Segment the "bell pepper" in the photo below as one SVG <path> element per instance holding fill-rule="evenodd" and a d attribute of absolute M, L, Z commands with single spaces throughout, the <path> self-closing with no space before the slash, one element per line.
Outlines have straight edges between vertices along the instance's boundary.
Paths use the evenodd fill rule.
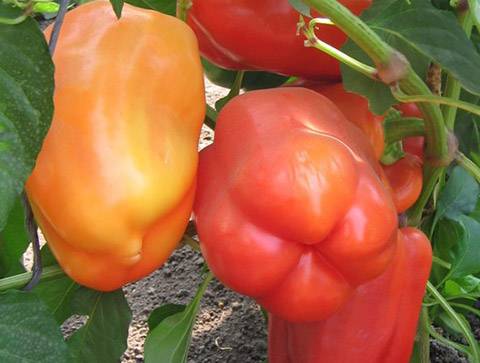
<path fill-rule="evenodd" d="M 35 217 L 59 263 L 68 275 L 80 284 L 99 290 L 109 291 L 149 274 L 166 260 L 178 244 L 191 214 L 195 188 L 198 158 L 197 146 L 205 109 L 203 74 L 196 38 L 188 26 L 176 18 L 125 4 L 121 19 L 117 19 L 108 1 L 95 1 L 78 7 L 66 15 L 55 53 L 55 110 L 52 124 L 26 187 Z M 52 31 L 51 27 L 46 30 L 47 39 Z"/>
<path fill-rule="evenodd" d="M 393 200 L 398 213 L 404 212 L 416 202 L 421 193 L 423 184 L 423 175 L 422 160 L 415 155 L 407 153 L 405 156 L 391 165 L 383 166 L 384 171 L 391 187 Z"/>
<path fill-rule="evenodd" d="M 424 136 L 414 136 L 412 137 L 408 137 L 403 140 L 403 145 L 404 151 L 409 153 L 415 155 L 423 161 L 424 157 Z M 422 113 L 414 103 L 403 103 L 396 106 L 397 109 L 402 112 L 403 117 L 410 117 L 423 118 Z"/>
<path fill-rule="evenodd" d="M 326 84 L 301 80 L 293 84 L 311 89 L 323 95 L 332 101 L 342 112 L 348 120 L 360 128 L 366 135 L 374 149 L 375 156 L 379 160 L 383 154 L 385 145 L 383 123 L 384 117 L 376 115 L 369 110 L 368 100 L 360 95 L 346 91 L 342 83 Z"/>
<path fill-rule="evenodd" d="M 376 279 L 358 287 L 347 303 L 335 315 L 321 322 L 307 323 L 294 323 L 288 322 L 277 316 L 271 315 L 269 319 L 269 363 L 333 363 L 348 362 L 383 363 L 408 363 L 411 356 L 421 304 L 430 270 L 432 258 L 431 246 L 426 236 L 415 228 L 404 228 L 399 231 L 397 247 L 394 259 L 384 274 Z"/>
<path fill-rule="evenodd" d="M 369 109 L 368 100 L 358 94 L 347 92 L 344 88 L 342 83 L 330 84 L 326 85 L 316 82 L 301 80 L 293 83 L 313 90 L 330 99 L 342 112 L 348 120 L 360 128 L 366 135 L 374 149 L 376 158 L 380 159 L 384 151 L 385 146 L 383 125 L 384 117 L 372 113 Z M 423 182 L 423 175 L 422 162 L 424 137 L 411 137 L 404 140 L 405 157 L 390 166 L 383 166 L 384 172 L 389 184 L 393 200 L 398 213 L 404 212 L 413 205 L 421 194 Z M 414 103 L 397 105 L 404 117 L 422 117 L 421 113 Z"/>
<path fill-rule="evenodd" d="M 289 321 L 317 321 L 334 314 L 349 298 L 356 287 L 380 275 L 387 267 L 395 251 L 397 216 L 391 198 L 380 176 L 382 172 L 368 141 L 361 131 L 347 120 L 335 105 L 325 97 L 305 88 L 284 87 L 275 89 L 248 92 L 231 100 L 220 112 L 217 121 L 215 142 L 201 152 L 198 179 L 198 188 L 194 212 L 202 252 L 213 273 L 227 286 L 240 293 L 253 297 L 268 311 Z"/>
<path fill-rule="evenodd" d="M 322 52 L 304 46 L 305 36 L 295 34 L 299 20 L 299 13 L 293 9 L 287 0 L 244 0 L 240 1 L 222 0 L 203 0 L 193 2 L 188 14 L 188 22 L 195 32 L 198 38 L 202 55 L 214 64 L 227 69 L 242 70 L 262 70 L 287 75 L 300 76 L 311 79 L 340 79 L 340 69 L 338 61 Z M 340 48 L 347 40 L 346 36 L 336 26 L 326 25 L 318 25 L 317 33 L 320 39 L 335 47 Z M 372 0 L 341 0 L 339 1 L 357 15 L 371 5 Z"/>

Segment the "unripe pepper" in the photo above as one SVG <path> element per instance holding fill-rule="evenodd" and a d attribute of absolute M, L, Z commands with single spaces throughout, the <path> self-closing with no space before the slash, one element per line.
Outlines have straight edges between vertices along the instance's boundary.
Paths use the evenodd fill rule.
<path fill-rule="evenodd" d="M 213 63 L 224 68 L 239 70 L 259 70 L 317 79 L 340 79 L 340 69 L 338 61 L 322 52 L 304 46 L 305 39 L 304 35 L 297 35 L 296 31 L 299 20 L 299 13 L 289 4 L 288 0 L 243 0 L 239 1 L 225 0 L 194 0 L 188 14 L 188 22 L 199 38 L 200 49 L 203 56 Z M 317 25 L 317 34 L 320 39 L 337 48 L 341 47 L 347 40 L 346 35 L 337 27 L 329 25 Z M 371 5 L 372 0 L 340 0 L 341 3 L 357 15 Z"/>
<path fill-rule="evenodd" d="M 380 277 L 357 288 L 347 303 L 332 317 L 321 322 L 307 323 L 291 323 L 270 314 L 269 323 L 269 363 L 334 363 L 347 362 L 370 363 L 408 363 L 411 355 L 423 296 L 430 271 L 432 259 L 431 246 L 426 236 L 415 228 L 404 228 L 399 231 L 395 256 L 387 270 Z"/>
<path fill-rule="evenodd" d="M 215 142 L 201 152 L 199 170 L 198 191 L 194 208 L 194 213 L 203 253 L 210 268 L 223 283 L 241 293 L 253 297 L 270 312 L 290 321 L 317 321 L 334 314 L 347 300 L 357 286 L 378 276 L 385 270 L 395 250 L 397 218 L 392 201 L 379 175 L 381 171 L 368 141 L 360 130 L 345 119 L 344 115 L 326 98 L 306 88 L 284 88 L 248 92 L 230 101 L 220 112 L 217 122 Z"/>
<path fill-rule="evenodd" d="M 190 216 L 195 190 L 197 163 L 197 144 L 205 110 L 203 75 L 197 43 L 193 32 L 181 21 L 169 16 L 125 4 L 121 19 L 117 20 L 108 1 L 86 3 L 66 15 L 54 57 L 55 73 L 54 118 L 33 172 L 27 183 L 27 191 L 36 218 L 56 258 L 67 274 L 79 283 L 98 290 L 112 290 L 146 275 L 158 268 L 170 255 L 180 240 Z M 51 31 L 50 27 L 46 32 L 47 38 Z"/>

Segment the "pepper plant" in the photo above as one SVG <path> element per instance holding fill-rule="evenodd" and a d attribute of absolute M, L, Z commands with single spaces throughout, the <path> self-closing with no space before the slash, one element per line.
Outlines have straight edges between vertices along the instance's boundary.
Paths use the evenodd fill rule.
<path fill-rule="evenodd" d="M 480 315 L 480 187 L 480 3 L 476 0 L 256 0 L 237 2 L 222 0 L 122 0 L 100 1 L 0 0 L 0 362 L 117 362 L 126 349 L 131 312 L 121 287 L 159 269 L 177 246 L 187 245 L 206 258 L 200 287 L 188 305 L 163 304 L 151 313 L 144 351 L 145 362 L 186 362 L 193 328 L 203 294 L 214 276 L 231 289 L 255 299 L 269 315 L 269 362 L 430 362 L 431 340 L 457 351 L 471 362 L 480 363 L 480 348 L 471 323 Z M 228 95 L 211 106 L 205 104 L 201 70 L 213 82 L 229 89 Z M 198 154 L 197 146 L 201 123 L 217 132 L 214 144 Z M 59 327 L 74 315 L 88 316 L 85 324 L 66 338 Z M 28 271 L 21 258 L 30 246 L 34 266 Z M 41 246 L 39 232 L 45 236 L 48 244 Z"/>

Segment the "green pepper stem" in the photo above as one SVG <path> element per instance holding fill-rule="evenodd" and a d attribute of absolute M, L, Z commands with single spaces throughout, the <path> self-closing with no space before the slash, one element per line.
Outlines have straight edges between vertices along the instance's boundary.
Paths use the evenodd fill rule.
<path fill-rule="evenodd" d="M 423 211 L 430 197 L 434 190 L 438 180 L 443 173 L 445 169 L 444 167 L 440 168 L 434 168 L 426 164 L 424 168 L 423 178 L 424 182 L 422 192 L 420 196 L 417 201 L 412 208 L 409 209 L 407 213 L 408 217 L 408 225 L 412 226 L 416 226 L 420 225 L 422 217 Z"/>
<path fill-rule="evenodd" d="M 413 118 L 402 118 L 393 120 L 389 120 L 384 122 L 385 137 L 385 143 L 390 144 L 394 142 L 399 141 L 406 137 L 417 136 L 425 136 L 425 128 L 423 119 L 417 118 L 411 117 Z"/>
<path fill-rule="evenodd" d="M 419 324 L 418 325 L 416 341 L 414 354 L 415 353 L 421 363 L 430 363 L 430 336 L 429 332 L 430 322 L 428 314 L 428 308 L 422 307 L 420 314 Z"/>
<path fill-rule="evenodd" d="M 433 256 L 432 259 L 433 263 L 434 263 L 445 268 L 446 269 L 450 270 L 451 268 L 451 264 L 445 261 L 437 256 Z"/>
<path fill-rule="evenodd" d="M 367 65 L 348 55 L 318 38 L 315 33 L 315 26 L 318 24 L 325 24 L 325 18 L 315 18 L 310 21 L 308 26 L 303 26 L 303 32 L 307 39 L 305 42 L 305 47 L 312 47 L 321 51 L 327 54 L 357 71 L 372 79 L 377 79 L 376 76 L 377 72 L 375 68 Z"/>
<path fill-rule="evenodd" d="M 446 105 L 464 110 L 476 115 L 480 116 L 480 107 L 476 105 L 456 99 L 433 95 L 407 95 L 397 88 L 398 89 L 392 89 L 392 93 L 396 99 L 402 102 L 428 103 L 432 103 Z"/>
<path fill-rule="evenodd" d="M 208 126 L 210 129 L 215 130 L 216 125 L 216 121 L 218 114 L 216 110 L 212 107 L 207 104 L 206 107 L 206 115 L 204 120 L 204 124 Z"/>
<path fill-rule="evenodd" d="M 192 5 L 192 1 L 190 0 L 177 0 L 176 9 L 176 17 L 182 21 L 186 21 L 188 11 Z"/>
<path fill-rule="evenodd" d="M 335 0 L 304 0 L 305 3 L 330 19 L 360 47 L 364 50 L 373 61 L 377 68 L 377 72 L 380 76 L 379 69 L 389 74 L 397 74 L 398 77 L 388 80 L 394 84 L 397 80 L 401 89 L 408 94 L 432 94 L 423 80 L 415 73 L 408 62 L 394 49 L 386 43 L 358 17 L 353 14 L 344 6 Z M 427 143 L 426 158 L 438 165 L 449 163 L 449 154 L 447 140 L 447 134 L 441 110 L 437 104 L 426 103 L 419 106 L 424 115 Z"/>
<path fill-rule="evenodd" d="M 31 280 L 32 276 L 32 271 L 23 273 L 1 279 L 0 280 L 0 291 L 4 291 L 10 289 L 17 289 L 22 288 Z M 63 270 L 57 265 L 45 267 L 44 266 L 40 281 L 44 281 L 53 279 L 60 276 L 63 276 L 64 274 Z"/>

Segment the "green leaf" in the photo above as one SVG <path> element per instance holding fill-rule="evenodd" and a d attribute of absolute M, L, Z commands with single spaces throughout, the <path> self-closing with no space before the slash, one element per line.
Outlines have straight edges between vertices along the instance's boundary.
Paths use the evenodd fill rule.
<path fill-rule="evenodd" d="M 429 65 L 426 61 L 433 60 L 458 79 L 467 90 L 474 93 L 480 93 L 480 83 L 476 80 L 480 79 L 480 56 L 458 23 L 454 15 L 450 12 L 437 9 L 425 0 L 377 1 L 367 10 L 361 16 L 372 29 L 388 43 L 405 55 L 422 78 L 425 72 L 419 72 L 418 64 Z M 372 110 L 376 113 L 382 113 L 395 103 L 386 86 L 357 74 L 345 66 L 341 66 L 344 80 L 347 89 L 368 97 L 372 105 Z M 358 50 L 350 41 L 343 50 L 365 62 L 365 57 L 359 57 Z M 376 98 L 380 92 L 387 92 L 389 97 Z"/>
<path fill-rule="evenodd" d="M 463 332 L 458 325 L 452 318 L 451 316 L 446 313 L 447 312 L 441 311 L 435 320 L 435 322 L 440 324 L 442 328 L 446 330 L 449 334 L 456 336 L 462 336 Z M 467 327 L 471 327 L 469 323 L 463 315 L 459 314 L 458 313 L 458 317 L 462 320 L 463 320 L 463 324 Z"/>
<path fill-rule="evenodd" d="M 461 214 L 468 214 L 474 210 L 476 205 L 480 190 L 478 184 L 472 176 L 460 166 L 456 166 L 452 171 L 446 184 L 439 196 L 435 218 L 438 220 L 443 217 L 447 217 L 451 219 L 456 220 Z"/>
<path fill-rule="evenodd" d="M 17 198 L 13 208 L 11 211 L 5 227 L 0 233 L 0 276 L 5 277 L 14 275 L 25 272 L 25 269 L 21 263 L 21 258 L 29 243 L 29 238 L 26 231 L 24 221 L 24 210 L 21 198 Z"/>
<path fill-rule="evenodd" d="M 443 291 L 443 295 L 447 297 L 451 297 L 455 296 L 468 294 L 474 297 L 480 297 L 480 279 L 472 275 L 468 275 L 454 280 L 446 280 Z"/>
<path fill-rule="evenodd" d="M 309 6 L 302 2 L 304 1 L 300 0 L 289 0 L 290 5 L 296 10 L 303 15 L 308 16 L 306 17 L 311 17 L 310 9 Z"/>
<path fill-rule="evenodd" d="M 272 88 L 277 87 L 288 81 L 288 77 L 266 72 L 250 71 L 246 71 L 242 83 L 242 89 L 249 90 Z M 211 63 L 203 57 L 202 59 L 202 63 L 206 77 L 213 83 L 219 86 L 230 89 L 233 87 L 237 72 L 232 70 L 223 69 Z"/>
<path fill-rule="evenodd" d="M 45 39 L 36 22 L 29 18 L 18 25 L 10 25 L 0 24 L 0 174 L 0 230 L 4 228 L 10 210 L 23 189 L 24 183 L 33 168 L 38 153 L 50 124 L 53 112 L 53 66 Z M 0 10 L 8 7 L 0 1 Z"/>
<path fill-rule="evenodd" d="M 59 324 L 63 323 L 67 318 L 74 314 L 71 303 L 76 291 L 81 287 L 67 276 L 64 276 L 56 279 L 41 281 L 32 291 L 45 303 Z"/>
<path fill-rule="evenodd" d="M 117 363 L 127 347 L 127 342 L 128 330 L 131 319 L 131 312 L 121 289 L 110 293 L 104 293 L 88 289 L 83 287 L 76 291 L 72 304 L 74 313 L 81 315 L 88 315 L 88 320 L 85 325 L 75 332 L 67 342 L 72 356 L 72 362 L 82 363 L 86 362 L 91 363 Z"/>
<path fill-rule="evenodd" d="M 35 294 L 11 290 L 0 294 L 0 362 L 5 363 L 65 363 L 69 362 L 67 345 L 65 343 L 59 327 L 45 305 L 41 301 Z"/>
<path fill-rule="evenodd" d="M 123 7 L 124 3 L 124 0 L 110 0 L 112 6 L 117 18 L 120 19 L 121 17 Z"/>
<path fill-rule="evenodd" d="M 176 0 L 126 0 L 125 2 L 135 6 L 147 9 L 155 10 L 159 12 L 173 16 L 177 15 L 176 14 Z"/>
<path fill-rule="evenodd" d="M 450 271 L 450 278 L 456 278 L 463 277 L 467 275 L 480 272 L 480 223 L 473 219 L 467 216 L 461 216 L 457 218 L 464 231 L 463 238 L 459 239 L 454 252 L 456 256 L 452 262 L 452 267 Z"/>
<path fill-rule="evenodd" d="M 480 94 L 480 83 L 476 80 L 480 79 L 480 56 L 463 30 L 452 12 L 439 10 L 433 7 L 430 3 L 423 0 L 412 0 L 411 7 L 405 0 L 398 0 L 379 16 L 370 22 L 372 28 L 384 37 L 402 39 L 439 64 L 461 82 L 465 89 L 475 94 Z M 370 16 L 367 9 L 366 17 Z"/>
<path fill-rule="evenodd" d="M 175 314 L 182 312 L 186 309 L 186 305 L 174 304 L 166 304 L 154 310 L 150 315 L 148 319 L 148 325 L 150 330 L 152 330 L 168 317 Z"/>
<path fill-rule="evenodd" d="M 459 149 L 466 155 L 471 157 L 473 153 L 480 154 L 480 117 L 469 112 L 458 109 L 455 124 L 455 134 L 459 143 Z M 461 100 L 467 102 L 474 104 L 478 104 L 480 98 L 467 92 L 463 91 L 461 95 Z"/>
<path fill-rule="evenodd" d="M 146 339 L 145 346 L 145 363 L 155 363 L 159 362 L 166 363 L 182 363 L 186 362 L 189 347 L 191 339 L 191 333 L 202 297 L 212 277 L 210 272 L 199 288 L 194 298 L 183 311 L 167 317 L 162 320 L 159 325 L 149 332 Z"/>

